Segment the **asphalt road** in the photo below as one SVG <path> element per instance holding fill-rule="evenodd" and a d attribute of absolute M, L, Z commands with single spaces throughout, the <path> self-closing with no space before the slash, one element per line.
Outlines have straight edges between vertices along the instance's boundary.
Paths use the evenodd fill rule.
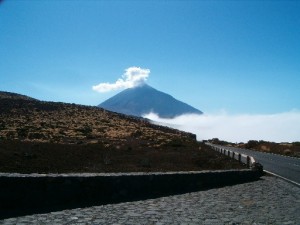
<path fill-rule="evenodd" d="M 263 165 L 264 170 L 275 174 L 300 184 L 300 159 L 298 158 L 288 157 L 275 154 L 266 153 L 245 149 L 237 148 L 233 147 L 219 146 L 221 148 L 237 152 L 239 153 L 248 155 L 254 157 L 256 161 Z M 217 146 L 219 145 L 214 145 Z"/>

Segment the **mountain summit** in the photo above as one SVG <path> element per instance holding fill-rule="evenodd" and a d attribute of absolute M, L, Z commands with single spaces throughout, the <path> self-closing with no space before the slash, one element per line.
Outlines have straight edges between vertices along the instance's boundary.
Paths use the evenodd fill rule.
<path fill-rule="evenodd" d="M 175 99 L 170 95 L 163 92 L 157 90 L 146 84 L 142 84 L 144 85 L 131 88 L 127 89 L 112 97 L 102 103 L 98 106 L 108 110 L 129 115 L 137 116 L 141 116 L 148 113 L 152 112 L 157 114 L 163 118 L 172 118 L 184 114 L 202 114 L 201 111 L 185 103 Z"/>

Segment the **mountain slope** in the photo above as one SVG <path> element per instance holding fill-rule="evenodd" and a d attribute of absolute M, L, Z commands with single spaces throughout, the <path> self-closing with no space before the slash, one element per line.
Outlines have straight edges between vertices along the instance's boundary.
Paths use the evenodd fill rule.
<path fill-rule="evenodd" d="M 125 114 L 129 115 L 140 116 L 152 112 L 157 113 L 160 117 L 167 118 L 172 118 L 179 115 L 192 113 L 197 114 L 202 114 L 201 111 L 185 103 L 180 101 L 165 93 L 157 90 L 145 84 L 145 85 L 133 88 L 127 89 L 100 104 L 99 106 L 108 110 Z"/>
<path fill-rule="evenodd" d="M 2 93 L 1 91 L 0 96 L 6 96 L 0 99 L 0 139 L 15 139 L 25 141 L 29 141 L 48 142 L 65 144 L 88 143 L 105 143 L 116 144 L 127 143 L 128 139 L 137 139 L 145 141 L 159 137 L 167 142 L 176 139 L 191 138 L 195 140 L 195 136 L 191 134 L 168 128 L 152 125 L 146 120 L 106 111 L 97 107 L 92 107 L 73 104 L 60 103 L 40 101 L 12 93 Z M 152 146 L 156 145 L 155 140 L 147 143 Z"/>
<path fill-rule="evenodd" d="M 110 172 L 173 171 L 191 171 L 213 169 L 232 168 L 235 162 L 230 162 L 226 157 L 208 149 L 203 143 L 200 148 L 195 135 L 177 130 L 151 124 L 148 120 L 107 111 L 101 108 L 72 104 L 39 101 L 13 93 L 0 93 L 0 172 L 35 173 L 55 173 L 84 172 L 95 173 Z"/>

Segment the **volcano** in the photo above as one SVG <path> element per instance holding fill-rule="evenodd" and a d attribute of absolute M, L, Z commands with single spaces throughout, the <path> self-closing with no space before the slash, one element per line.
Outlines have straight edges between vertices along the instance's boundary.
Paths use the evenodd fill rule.
<path fill-rule="evenodd" d="M 98 106 L 107 110 L 124 114 L 136 116 L 140 117 L 151 112 L 156 113 L 159 117 L 164 118 L 173 118 L 180 115 L 187 114 L 203 114 L 201 111 L 183 102 L 176 99 L 170 95 L 163 92 L 157 90 L 146 84 L 142 84 L 144 85 L 131 88 L 127 89 L 110 98 L 102 103 L 98 105 Z"/>

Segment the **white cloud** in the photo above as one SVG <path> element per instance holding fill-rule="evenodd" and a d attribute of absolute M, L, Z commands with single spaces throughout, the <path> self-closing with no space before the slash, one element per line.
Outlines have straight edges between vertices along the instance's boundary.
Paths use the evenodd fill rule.
<path fill-rule="evenodd" d="M 114 83 L 101 83 L 92 87 L 93 90 L 100 92 L 107 92 L 115 90 L 130 88 L 132 88 L 140 85 L 144 83 L 147 79 L 149 77 L 150 71 L 149 69 L 143 69 L 139 67 L 130 67 L 125 70 L 125 72 L 122 76 L 122 78 L 120 78 Z"/>
<path fill-rule="evenodd" d="M 179 116 L 173 119 L 169 119 L 159 118 L 156 114 L 150 113 L 144 116 L 144 117 L 152 120 L 159 124 L 190 132 L 196 134 L 198 140 L 204 140 L 214 138 L 218 138 L 222 140 L 233 142 L 246 142 L 250 140 L 261 140 L 277 142 L 289 142 L 300 141 L 300 111 L 290 111 L 292 112 L 264 115 L 229 115 L 225 113 L 222 113 L 218 115 L 200 115 L 190 114 Z"/>

